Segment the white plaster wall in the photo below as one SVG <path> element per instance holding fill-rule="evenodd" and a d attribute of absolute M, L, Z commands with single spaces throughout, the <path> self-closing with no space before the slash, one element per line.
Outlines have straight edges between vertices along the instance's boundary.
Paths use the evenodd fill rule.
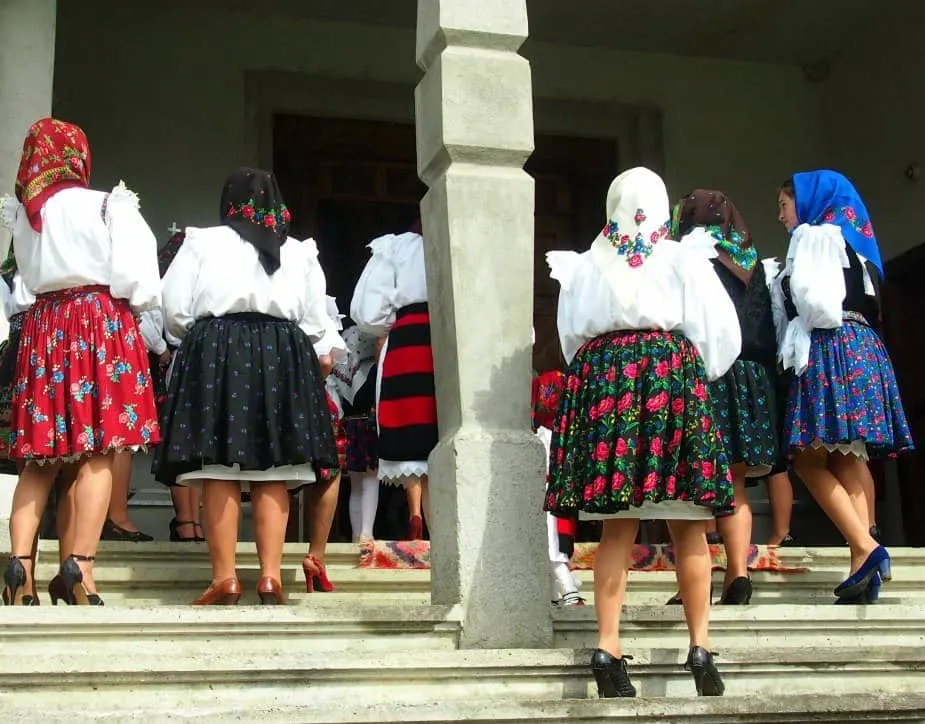
<path fill-rule="evenodd" d="M 833 65 L 830 76 L 822 86 L 824 121 L 832 165 L 852 178 L 864 198 L 872 217 L 883 256 L 889 258 L 925 242 L 925 232 L 921 221 L 925 192 L 925 177 L 912 184 L 904 175 L 905 168 L 915 162 L 925 165 L 925 99 L 922 80 L 925 75 L 925 47 L 921 43 L 921 32 L 925 18 L 925 9 L 913 9 L 910 2 L 909 15 L 901 25 L 883 28 L 884 43 L 875 37 L 857 45 L 852 52 Z"/>
<path fill-rule="evenodd" d="M 407 85 L 409 99 L 420 74 L 414 62 L 414 30 L 320 22 L 298 18 L 255 19 L 244 14 L 198 10 L 191 2 L 181 14 L 174 5 L 87 0 L 60 4 L 55 89 L 55 113 L 85 126 L 94 149 L 95 185 L 104 186 L 123 179 L 140 193 L 145 214 L 162 241 L 168 224 L 214 224 L 220 184 L 230 168 L 257 161 L 245 104 L 245 70 L 275 70 Z M 759 64 L 735 63 L 528 43 L 524 51 L 533 63 L 535 90 L 537 97 L 651 104 L 663 108 L 666 172 L 673 197 L 700 185 L 726 190 L 741 207 L 764 253 L 780 253 L 785 243 L 776 221 L 776 185 L 795 169 L 821 163 L 825 157 L 818 100 L 797 69 Z M 295 110 L 311 105 L 295 84 L 290 104 Z M 588 124 L 575 119 L 576 133 Z M 349 102 L 340 115 L 351 116 Z"/>

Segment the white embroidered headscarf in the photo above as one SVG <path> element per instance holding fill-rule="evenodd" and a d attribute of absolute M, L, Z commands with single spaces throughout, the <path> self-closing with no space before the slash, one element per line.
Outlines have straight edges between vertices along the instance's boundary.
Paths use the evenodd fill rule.
<path fill-rule="evenodd" d="M 615 178 L 608 191 L 606 207 L 608 221 L 598 238 L 592 243 L 592 252 L 597 262 L 606 267 L 618 262 L 628 264 L 632 269 L 642 266 L 657 244 L 668 237 L 670 222 L 670 206 L 667 190 L 663 181 L 655 172 L 643 167 L 636 167 L 622 173 Z"/>
<path fill-rule="evenodd" d="M 336 363 L 329 377 L 340 398 L 352 404 L 356 394 L 367 380 L 369 374 L 376 362 L 376 337 L 363 333 L 358 326 L 353 326 L 348 329 L 342 335 L 348 351 L 346 358 Z"/>

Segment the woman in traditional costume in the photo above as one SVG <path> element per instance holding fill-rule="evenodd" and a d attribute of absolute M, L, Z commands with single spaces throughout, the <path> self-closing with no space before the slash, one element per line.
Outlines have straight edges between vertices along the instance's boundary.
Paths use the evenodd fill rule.
<path fill-rule="evenodd" d="M 546 510 L 558 515 L 603 520 L 603 531 L 594 566 L 595 602 L 600 637 L 590 665 L 601 697 L 635 696 L 620 642 L 619 623 L 633 546 L 641 519 L 667 519 L 675 548 L 678 581 L 689 632 L 688 669 L 692 671 L 698 695 L 721 695 L 725 687 L 715 666 L 708 639 L 711 562 L 704 521 L 734 512 L 735 503 L 729 463 L 719 433 L 707 384 L 724 376 L 741 352 L 741 338 L 735 308 L 707 258 L 667 238 L 671 211 L 662 178 L 646 168 L 634 168 L 617 177 L 609 189 L 606 206 L 608 222 L 587 253 L 551 252 L 547 255 L 552 277 L 561 283 L 557 324 L 567 367 L 564 392 L 553 429 Z"/>
<path fill-rule="evenodd" d="M 134 316 L 160 304 L 156 239 L 139 212 L 137 196 L 121 184 L 108 193 L 89 190 L 91 155 L 85 133 L 75 125 L 46 117 L 32 125 L 26 139 L 16 185 L 16 199 L 3 199 L 3 218 L 12 230 L 16 262 L 25 285 L 37 298 L 24 315 L 15 373 L 10 457 L 24 464 L 15 493 L 11 521 L 12 555 L 4 576 L 4 599 L 15 604 L 26 603 L 33 588 L 31 548 L 54 480 L 65 463 L 77 463 L 73 537 L 59 572 L 73 603 L 102 605 L 93 580 L 93 564 L 110 497 L 115 454 L 140 450 L 160 442 L 147 356 Z"/>
<path fill-rule="evenodd" d="M 376 404 L 379 452 L 378 476 L 384 482 L 406 486 L 409 499 L 409 539 L 419 539 L 423 534 L 422 503 L 425 517 L 429 506 L 428 481 L 428 456 L 438 442 L 437 416 L 423 239 L 417 222 L 408 233 L 377 238 L 369 244 L 372 254 L 357 284 L 351 304 L 351 317 L 363 332 L 377 338 L 388 337 L 379 355 Z"/>
<path fill-rule="evenodd" d="M 316 482 L 321 469 L 336 467 L 336 451 L 319 358 L 312 344 L 329 333 L 324 277 L 314 246 L 288 238 L 290 216 L 273 175 L 261 170 L 240 167 L 225 181 L 220 203 L 221 226 L 202 229 L 190 228 L 163 281 L 165 331 L 180 342 L 169 381 L 168 397 L 160 418 L 166 439 L 155 455 L 153 469 L 159 482 L 202 486 L 206 535 L 212 563 L 212 581 L 195 605 L 235 604 L 242 594 L 235 563 L 242 489 L 250 492 L 261 575 L 257 591 L 262 604 L 284 604 L 280 569 L 289 511 L 289 489 Z"/>
<path fill-rule="evenodd" d="M 351 326 L 343 335 L 348 351 L 348 358 L 336 364 L 329 378 L 338 392 L 344 411 L 343 424 L 346 432 L 347 464 L 350 481 L 349 513 L 353 542 L 361 544 L 372 540 L 379 498 L 378 461 L 378 442 L 375 401 L 377 344 L 376 338 L 363 332 L 358 326 Z"/>
<path fill-rule="evenodd" d="M 728 197 L 720 191 L 697 189 L 684 197 L 675 208 L 671 236 L 690 248 L 700 250 L 709 258 L 736 311 L 742 339 L 742 349 L 738 358 L 724 376 L 710 383 L 709 389 L 715 412 L 715 419 L 732 469 L 736 506 L 734 515 L 717 518 L 717 527 L 726 551 L 727 563 L 720 604 L 748 604 L 753 594 L 747 566 L 752 530 L 752 512 L 746 489 L 769 474 L 779 457 L 779 449 L 773 376 L 776 359 L 776 337 L 769 290 L 755 245 L 741 215 Z"/>
<path fill-rule="evenodd" d="M 849 575 L 833 591 L 841 604 L 876 599 L 882 581 L 889 581 L 892 576 L 889 553 L 872 535 L 867 501 L 872 480 L 866 462 L 872 457 L 890 456 L 914 448 L 889 355 L 874 327 L 879 317 L 879 303 L 871 273 L 883 278 L 883 267 L 880 252 L 868 212 L 853 184 L 837 171 L 822 170 L 796 174 L 778 190 L 779 219 L 792 235 L 784 266 L 771 289 L 781 313 L 780 359 L 785 369 L 793 370 L 784 429 L 795 471 L 847 542 L 851 553 Z"/>

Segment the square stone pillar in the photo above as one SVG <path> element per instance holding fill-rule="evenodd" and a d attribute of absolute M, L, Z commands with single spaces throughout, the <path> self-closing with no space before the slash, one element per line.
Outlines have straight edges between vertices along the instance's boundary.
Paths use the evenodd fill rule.
<path fill-rule="evenodd" d="M 418 0 L 417 59 L 425 74 L 416 91 L 417 156 L 420 176 L 429 187 L 422 208 L 439 420 L 441 440 L 429 459 L 431 487 L 432 601 L 441 604 L 461 604 L 464 617 L 462 647 L 544 647 L 552 644 L 548 552 L 542 505 L 545 469 L 543 447 L 530 430 L 530 404 L 534 254 L 534 183 L 522 168 L 533 149 L 533 109 L 530 65 L 517 51 L 527 36 L 526 0 Z"/>
<path fill-rule="evenodd" d="M 56 14 L 56 0 L 0 0 L 0 195 L 12 194 L 26 132 L 33 122 L 51 113 L 55 46 Z M 0 553 L 8 552 L 10 543 L 8 526 L 15 476 L 0 475 Z M 6 256 L 10 241 L 9 233 L 0 225 L 0 261 Z M 8 332 L 8 325 L 4 314 L 0 311 L 0 339 L 5 339 Z"/>

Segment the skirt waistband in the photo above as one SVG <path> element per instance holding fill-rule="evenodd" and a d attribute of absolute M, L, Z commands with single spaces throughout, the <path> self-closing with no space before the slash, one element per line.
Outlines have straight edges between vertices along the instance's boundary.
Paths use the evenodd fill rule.
<path fill-rule="evenodd" d="M 851 311 L 844 311 L 842 315 L 842 320 L 848 322 L 855 322 L 870 327 L 870 323 L 862 313 Z"/>
<path fill-rule="evenodd" d="M 197 320 L 197 323 L 208 323 L 224 321 L 231 322 L 250 323 L 273 324 L 283 325 L 287 326 L 296 324 L 290 320 L 258 312 L 241 312 L 221 315 L 222 316 L 207 317 Z"/>
<path fill-rule="evenodd" d="M 103 293 L 110 294 L 110 288 L 104 285 L 86 285 L 48 292 L 43 293 L 36 295 L 37 301 L 60 301 L 72 299 L 80 296 Z"/>

